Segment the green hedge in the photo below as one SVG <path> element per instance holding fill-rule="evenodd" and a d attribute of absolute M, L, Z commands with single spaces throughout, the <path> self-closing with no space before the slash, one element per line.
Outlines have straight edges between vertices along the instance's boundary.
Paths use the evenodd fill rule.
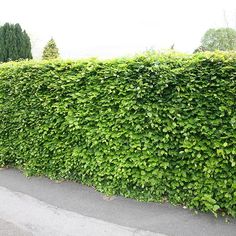
<path fill-rule="evenodd" d="M 236 54 L 225 53 L 209 54 L 205 53 L 188 56 L 180 55 L 142 55 L 137 57 L 103 61 L 95 60 L 70 61 L 14 62 L 0 65 L 0 166 L 15 166 L 23 170 L 29 175 L 43 175 L 53 179 L 63 179 L 74 180 L 90 185 L 107 194 L 117 194 L 147 201 L 168 201 L 177 204 L 183 204 L 191 208 L 215 212 L 219 210 L 236 217 L 236 71 Z"/>

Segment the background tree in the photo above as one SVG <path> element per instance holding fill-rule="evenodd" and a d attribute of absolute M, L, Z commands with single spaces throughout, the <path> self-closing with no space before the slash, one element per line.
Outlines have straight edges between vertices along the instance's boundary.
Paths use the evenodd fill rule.
<path fill-rule="evenodd" d="M 235 30 L 231 28 L 221 28 L 217 29 L 209 29 L 204 35 L 201 41 L 201 47 L 205 49 L 204 50 L 208 51 L 221 50 L 223 51 L 236 50 L 236 30 Z"/>
<path fill-rule="evenodd" d="M 47 44 L 44 48 L 43 52 L 42 59 L 46 60 L 51 59 L 55 59 L 59 57 L 59 51 L 53 38 L 52 38 Z"/>
<path fill-rule="evenodd" d="M 195 49 L 193 53 L 195 53 L 207 51 L 203 46 L 199 46 L 199 47 Z"/>
<path fill-rule="evenodd" d="M 31 42 L 29 37 L 26 31 L 22 31 L 21 25 L 17 24 L 13 24 L 5 23 L 4 25 L 0 27 L 0 61 L 2 62 L 6 62 L 11 60 L 28 59 L 32 59 L 31 46 Z"/>

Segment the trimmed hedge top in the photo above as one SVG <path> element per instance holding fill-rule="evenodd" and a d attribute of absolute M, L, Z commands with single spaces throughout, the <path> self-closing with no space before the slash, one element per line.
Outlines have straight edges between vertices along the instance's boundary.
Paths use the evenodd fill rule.
<path fill-rule="evenodd" d="M 204 211 L 216 212 L 220 210 L 236 217 L 236 53 L 205 53 L 190 56 L 176 55 L 142 55 L 136 57 L 104 61 L 94 60 L 72 61 L 55 61 L 7 63 L 0 65 L 0 166 L 17 166 L 30 175 L 44 175 L 54 179 L 68 179 L 82 182 L 108 194 L 117 194 L 147 201 L 160 201 L 167 200 L 173 203 L 178 203 Z"/>

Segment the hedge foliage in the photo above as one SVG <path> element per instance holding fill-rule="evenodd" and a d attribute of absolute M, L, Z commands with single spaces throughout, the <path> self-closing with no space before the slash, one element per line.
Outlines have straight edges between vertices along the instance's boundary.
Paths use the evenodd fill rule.
<path fill-rule="evenodd" d="M 29 175 L 43 175 L 55 179 L 75 180 L 95 187 L 106 194 L 117 194 L 147 201 L 160 201 L 167 200 L 176 204 L 183 204 L 191 208 L 215 212 L 221 210 L 236 217 L 236 54 L 222 53 L 209 54 L 205 53 L 188 56 L 174 55 L 147 55 L 103 61 L 94 59 L 78 61 L 56 61 L 5 63 L 0 66 L 0 166 L 15 166 L 22 169 Z"/>

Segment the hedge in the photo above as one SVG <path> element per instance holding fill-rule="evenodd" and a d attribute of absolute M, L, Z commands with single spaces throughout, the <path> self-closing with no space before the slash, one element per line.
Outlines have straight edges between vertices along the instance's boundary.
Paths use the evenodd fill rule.
<path fill-rule="evenodd" d="M 29 175 L 42 175 L 54 179 L 64 179 L 77 181 L 94 187 L 98 190 L 110 195 L 116 194 L 145 201 L 167 201 L 203 211 L 220 212 L 236 216 L 236 63 L 236 53 L 203 53 L 194 55 L 159 55 L 145 54 L 130 58 L 123 58 L 111 60 L 99 60 L 95 59 L 76 61 L 9 62 L 0 65 L 0 166 L 15 166 Z"/>

